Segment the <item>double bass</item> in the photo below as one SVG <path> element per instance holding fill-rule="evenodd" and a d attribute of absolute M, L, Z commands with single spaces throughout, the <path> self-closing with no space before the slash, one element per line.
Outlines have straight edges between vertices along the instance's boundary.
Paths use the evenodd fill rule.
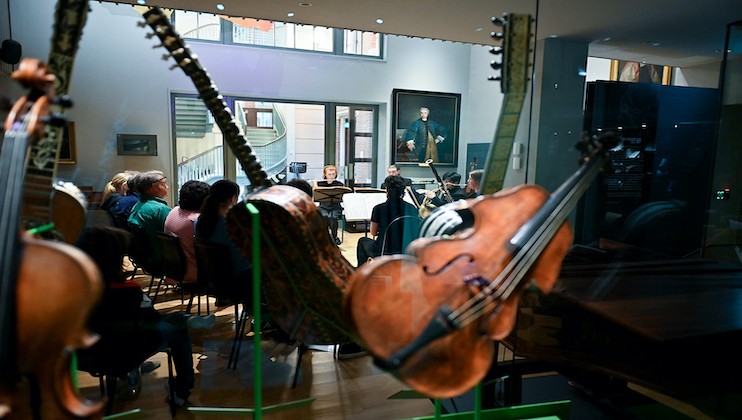
<path fill-rule="evenodd" d="M 102 294 L 102 282 L 96 264 L 80 250 L 66 244 L 35 239 L 21 232 L 20 224 L 25 163 L 30 145 L 43 136 L 43 121 L 64 122 L 48 115 L 51 88 L 55 78 L 39 60 L 25 59 L 11 76 L 30 91 L 15 103 L 7 119 L 0 158 L 0 418 L 39 419 L 96 418 L 101 416 L 104 403 L 84 400 L 77 393 L 71 377 L 71 356 L 75 349 L 89 347 L 98 339 L 86 329 L 88 315 Z"/>

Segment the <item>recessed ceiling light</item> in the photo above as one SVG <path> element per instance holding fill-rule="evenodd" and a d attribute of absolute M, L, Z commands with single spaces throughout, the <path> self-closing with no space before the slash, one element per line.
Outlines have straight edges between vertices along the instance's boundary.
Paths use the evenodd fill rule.
<path fill-rule="evenodd" d="M 137 3 L 140 5 L 145 5 L 146 3 L 146 1 L 144 0 L 137 0 Z"/>
<path fill-rule="evenodd" d="M 293 12 L 288 12 L 287 15 L 287 17 L 294 17 L 295 15 L 295 13 Z"/>
<path fill-rule="evenodd" d="M 384 20 L 380 18 L 377 18 L 376 21 L 377 24 L 383 24 L 384 22 Z"/>
<path fill-rule="evenodd" d="M 311 7 L 312 5 L 312 3 L 306 2 L 303 2 L 299 3 L 299 6 L 304 7 Z"/>
<path fill-rule="evenodd" d="M 604 37 L 603 40 L 603 42 L 607 42 L 611 40 L 613 38 L 609 37 Z"/>
<path fill-rule="evenodd" d="M 221 10 L 219 11 L 223 11 L 225 8 L 226 7 L 222 4 L 220 3 L 216 5 L 216 9 Z"/>
<path fill-rule="evenodd" d="M 483 28 L 480 27 L 478 28 L 475 29 L 476 32 L 483 31 Z"/>

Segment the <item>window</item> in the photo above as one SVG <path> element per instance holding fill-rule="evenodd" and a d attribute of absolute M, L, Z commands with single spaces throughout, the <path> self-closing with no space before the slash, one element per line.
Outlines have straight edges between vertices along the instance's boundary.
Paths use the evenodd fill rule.
<path fill-rule="evenodd" d="M 219 42 L 236 45 L 251 45 L 312 51 L 341 55 L 351 55 L 382 58 L 382 39 L 380 33 L 335 29 L 317 26 L 288 23 L 246 18 L 219 16 L 211 14 L 183 11 L 175 11 L 174 16 L 175 29 L 185 38 Z"/>

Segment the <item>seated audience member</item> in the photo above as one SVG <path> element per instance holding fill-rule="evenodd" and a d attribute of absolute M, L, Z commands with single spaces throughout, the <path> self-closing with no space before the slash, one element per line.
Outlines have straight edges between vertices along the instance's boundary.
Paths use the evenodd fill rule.
<path fill-rule="evenodd" d="M 122 259 L 131 243 L 131 234 L 124 230 L 111 227 L 94 227 L 84 230 L 76 245 L 94 260 L 100 269 L 106 286 L 103 296 L 90 320 L 90 328 L 102 337 L 97 345 L 103 345 L 107 349 L 116 349 L 115 354 L 106 355 L 114 364 L 117 360 L 142 361 L 158 352 L 170 349 L 177 375 L 175 379 L 175 404 L 181 407 L 185 404 L 195 384 L 191 341 L 188 332 L 186 318 L 180 313 L 161 315 L 155 310 L 137 282 L 126 279 L 121 270 Z M 81 368 L 84 368 L 84 355 L 81 359 Z"/>
<path fill-rule="evenodd" d="M 126 222 L 130 209 L 138 200 L 138 196 L 131 191 L 128 184 L 132 174 L 127 172 L 122 172 L 114 175 L 104 188 L 101 205 L 100 208 L 107 212 L 115 227 L 126 227 Z"/>
<path fill-rule="evenodd" d="M 468 192 L 467 198 L 474 198 L 480 195 L 479 192 L 482 177 L 485 171 L 481 169 L 477 169 L 470 172 L 469 177 L 467 181 L 466 188 L 467 194 Z"/>
<path fill-rule="evenodd" d="M 383 203 L 376 205 L 372 211 L 370 227 L 370 232 L 374 239 L 363 237 L 359 238 L 357 249 L 357 256 L 358 266 L 362 265 L 371 257 L 386 255 L 402 253 L 404 245 L 415 237 L 419 226 L 418 213 L 415 207 L 403 200 L 405 189 L 404 182 L 400 176 L 388 176 L 383 183 L 387 186 L 387 200 Z"/>
<path fill-rule="evenodd" d="M 339 220 L 342 216 L 342 207 L 340 203 L 334 203 L 320 202 L 319 209 L 321 213 L 327 220 L 332 238 L 336 245 L 340 245 L 341 242 L 337 235 L 339 224 Z M 323 174 L 324 180 L 315 182 L 317 187 L 331 187 L 344 186 L 343 183 L 337 180 L 337 168 L 333 165 L 326 165 L 323 170 Z"/>
<path fill-rule="evenodd" d="M 210 187 L 207 183 L 194 180 L 190 180 L 183 184 L 179 193 L 178 206 L 174 207 L 166 217 L 164 228 L 166 233 L 177 235 L 186 258 L 186 270 L 182 282 L 185 283 L 195 283 L 197 280 L 197 269 L 194 244 L 195 229 L 194 225 L 200 214 L 199 212 L 207 195 L 209 194 Z"/>
<path fill-rule="evenodd" d="M 240 190 L 238 184 L 229 180 L 219 180 L 212 185 L 209 192 L 202 205 L 195 227 L 195 241 L 210 242 L 225 245 L 229 250 L 230 255 L 234 270 L 242 281 L 238 284 L 231 285 L 229 290 L 222 291 L 231 298 L 240 301 L 244 300 L 250 302 L 252 298 L 252 263 L 244 257 L 239 249 L 229 236 L 226 227 L 226 216 L 230 209 L 237 203 Z"/>
<path fill-rule="evenodd" d="M 142 227 L 149 233 L 160 232 L 164 232 L 165 219 L 171 210 L 167 203 L 164 199 L 168 194 L 169 187 L 167 183 L 167 179 L 161 171 L 148 171 L 137 176 L 136 181 L 136 189 L 140 195 L 138 202 L 134 205 L 127 220 L 131 224 Z"/>
<path fill-rule="evenodd" d="M 292 186 L 301 190 L 311 197 L 313 193 L 311 184 L 307 181 L 299 178 L 295 178 L 287 182 L 287 185 Z"/>

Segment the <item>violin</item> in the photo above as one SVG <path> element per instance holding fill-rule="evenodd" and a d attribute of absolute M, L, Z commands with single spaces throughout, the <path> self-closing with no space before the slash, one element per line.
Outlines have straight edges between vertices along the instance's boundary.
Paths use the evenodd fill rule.
<path fill-rule="evenodd" d="M 343 301 L 343 312 L 365 346 L 374 356 L 376 364 L 392 373 L 417 391 L 435 398 L 446 398 L 459 395 L 477 384 L 487 372 L 494 356 L 494 340 L 501 340 L 509 335 L 515 322 L 519 300 L 527 285 L 532 284 L 545 293 L 549 292 L 557 279 L 562 261 L 572 242 L 572 231 L 565 219 L 607 161 L 605 149 L 617 139 L 611 134 L 599 139 L 586 137 L 579 146 L 585 153 L 585 164 L 552 194 L 537 185 L 522 185 L 493 194 L 455 203 L 458 212 L 473 223 L 449 236 L 423 237 L 411 242 L 406 255 L 382 256 L 358 269 L 350 278 Z"/>
<path fill-rule="evenodd" d="M 25 163 L 29 147 L 44 135 L 43 120 L 64 123 L 61 119 L 49 117 L 50 95 L 55 78 L 39 60 L 25 59 L 11 76 L 30 91 L 15 103 L 5 123 L 5 133 L 0 154 L 0 262 L 0 338 L 0 417 L 26 419 L 100 418 L 105 402 L 93 402 L 81 399 L 73 385 L 70 360 L 73 350 L 91 346 L 98 338 L 86 329 L 88 315 L 102 295 L 103 287 L 99 271 L 94 262 L 81 251 L 69 245 L 36 239 L 20 232 L 20 227 Z"/>

